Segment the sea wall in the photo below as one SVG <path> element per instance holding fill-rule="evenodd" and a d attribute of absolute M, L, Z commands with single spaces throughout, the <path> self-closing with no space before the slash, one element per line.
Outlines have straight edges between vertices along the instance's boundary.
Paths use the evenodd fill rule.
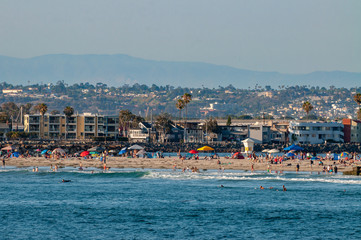
<path fill-rule="evenodd" d="M 43 150 L 45 149 L 52 150 L 59 147 L 68 150 L 68 153 L 73 153 L 83 151 L 95 146 L 99 146 L 109 150 L 120 151 L 121 148 L 133 145 L 133 143 L 123 142 L 104 142 L 82 141 L 10 141 L 10 142 L 1 142 L 1 148 L 9 145 L 13 146 L 13 148 L 21 153 L 29 152 L 33 152 L 37 149 Z M 216 152 L 234 152 L 243 151 L 244 147 L 242 143 L 233 143 L 225 142 L 219 143 L 211 142 L 207 144 L 193 143 L 181 144 L 183 143 L 137 143 L 145 148 L 147 152 L 153 152 L 159 151 L 166 152 L 186 152 L 192 149 L 196 149 L 206 145 L 210 146 L 216 150 Z M 328 144 L 300 145 L 308 152 L 315 153 L 325 153 L 330 152 L 334 153 L 349 152 L 361 152 L 361 143 L 352 143 L 334 144 L 330 143 Z M 281 153 L 284 148 L 288 146 L 283 144 L 255 144 L 254 151 L 259 152 L 265 149 L 278 149 Z"/>

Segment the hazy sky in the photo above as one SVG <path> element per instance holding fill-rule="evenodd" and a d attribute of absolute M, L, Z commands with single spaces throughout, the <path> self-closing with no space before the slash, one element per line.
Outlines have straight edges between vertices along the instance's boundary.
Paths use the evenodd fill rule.
<path fill-rule="evenodd" d="M 274 71 L 285 73 L 306 73 L 319 70 L 340 70 L 361 72 L 361 0 L 250 0 L 246 1 L 238 0 L 78 0 L 0 0 L 0 55 L 25 58 L 54 53 L 85 54 L 116 54 L 121 53 L 143 58 L 157 60 L 205 62 L 251 70 Z"/>

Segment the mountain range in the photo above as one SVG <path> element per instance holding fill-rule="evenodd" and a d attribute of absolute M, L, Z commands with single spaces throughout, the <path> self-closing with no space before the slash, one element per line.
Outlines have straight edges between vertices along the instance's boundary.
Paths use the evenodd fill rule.
<path fill-rule="evenodd" d="M 40 83 L 55 83 L 60 80 L 64 80 L 64 82 L 69 84 L 87 82 L 94 84 L 100 82 L 108 85 L 117 87 L 127 84 L 132 84 L 136 83 L 150 85 L 155 84 L 159 86 L 171 85 L 177 87 L 203 87 L 216 88 L 219 86 L 225 87 L 231 84 L 235 87 L 240 88 L 254 88 L 257 84 L 264 87 L 268 85 L 274 88 L 284 85 L 284 86 L 305 85 L 327 87 L 331 86 L 348 88 L 360 85 L 361 81 L 361 73 L 348 72 L 342 71 L 319 71 L 306 74 L 285 74 L 277 72 L 266 72 L 246 70 L 227 66 L 198 62 L 178 62 L 147 60 L 122 54 L 110 55 L 81 55 L 59 54 L 52 54 L 29 58 L 16 58 L 4 56 L 0 56 L 0 82 L 26 85 Z"/>

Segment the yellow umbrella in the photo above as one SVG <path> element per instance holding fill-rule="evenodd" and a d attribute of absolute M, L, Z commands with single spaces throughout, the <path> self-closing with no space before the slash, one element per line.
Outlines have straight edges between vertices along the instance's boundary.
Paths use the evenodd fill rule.
<path fill-rule="evenodd" d="M 213 151 L 214 149 L 208 146 L 203 146 L 203 147 L 196 150 L 200 151 Z"/>

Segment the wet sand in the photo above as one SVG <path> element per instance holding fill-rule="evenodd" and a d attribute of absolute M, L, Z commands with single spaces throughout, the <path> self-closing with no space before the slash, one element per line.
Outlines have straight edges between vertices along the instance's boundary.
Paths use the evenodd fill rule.
<path fill-rule="evenodd" d="M 221 164 L 219 165 L 217 159 L 207 160 L 202 159 L 198 160 L 181 160 L 175 157 L 167 157 L 158 159 L 142 158 L 110 157 L 108 157 L 106 166 L 112 168 L 129 168 L 170 169 L 174 169 L 175 166 L 178 169 L 182 169 L 186 167 L 196 167 L 200 170 L 217 169 L 223 168 L 226 170 L 246 170 L 251 171 L 252 163 L 254 166 L 254 171 L 267 171 L 269 167 L 270 171 L 296 171 L 296 166 L 298 162 L 300 166 L 299 171 L 306 172 L 322 172 L 323 166 L 319 166 L 317 161 L 315 161 L 311 168 L 310 160 L 288 160 L 283 162 L 283 164 L 270 164 L 266 162 L 252 162 L 252 160 L 244 159 L 227 159 L 222 157 L 220 158 Z M 48 167 L 56 165 L 60 167 L 78 167 L 82 165 L 84 169 L 88 167 L 99 168 L 103 168 L 103 163 L 96 159 L 70 158 L 57 160 L 53 159 L 46 159 L 42 157 L 33 157 L 29 158 L 12 158 L 6 159 L 6 166 L 27 167 Z M 350 165 L 339 164 L 335 161 L 339 172 L 348 171 L 352 170 L 352 167 L 361 164 L 360 162 Z M 334 165 L 334 161 L 324 161 L 324 166 Z"/>

